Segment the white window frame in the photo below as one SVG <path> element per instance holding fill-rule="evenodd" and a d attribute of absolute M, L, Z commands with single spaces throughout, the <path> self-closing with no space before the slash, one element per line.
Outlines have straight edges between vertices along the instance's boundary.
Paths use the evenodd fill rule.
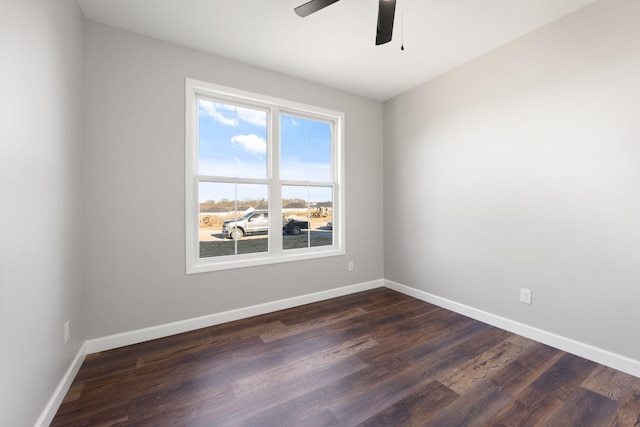
<path fill-rule="evenodd" d="M 345 255 L 345 234 L 344 147 L 345 133 L 344 129 L 345 113 L 313 106 L 187 78 L 185 94 L 185 169 L 186 173 L 185 184 L 186 273 L 190 274 L 327 257 Z M 333 190 L 333 234 L 332 245 L 283 250 L 281 233 L 269 233 L 269 248 L 267 252 L 206 258 L 199 258 L 199 213 L 198 184 L 206 180 L 198 174 L 198 118 L 197 99 L 199 95 L 233 103 L 239 103 L 267 110 L 268 172 L 267 180 L 269 184 L 269 213 L 270 231 L 281 230 L 282 206 L 281 185 L 296 184 L 331 186 Z M 330 122 L 332 126 L 332 183 L 319 183 L 281 180 L 279 175 L 280 159 L 279 147 L 280 135 L 280 113 L 300 116 Z"/>

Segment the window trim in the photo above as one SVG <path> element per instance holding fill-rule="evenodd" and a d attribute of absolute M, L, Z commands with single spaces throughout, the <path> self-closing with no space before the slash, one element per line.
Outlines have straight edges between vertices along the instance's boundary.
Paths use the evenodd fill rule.
<path fill-rule="evenodd" d="M 344 184 L 345 170 L 344 166 L 345 134 L 344 126 L 345 114 L 341 112 L 250 92 L 193 79 L 185 78 L 185 195 L 186 273 L 190 274 L 256 266 L 344 255 L 346 251 L 345 246 L 345 188 Z M 269 124 L 267 130 L 269 159 L 267 163 L 269 187 L 269 213 L 270 229 L 278 229 L 278 221 L 282 216 L 281 190 L 283 185 L 288 185 L 291 181 L 281 180 L 279 175 L 280 155 L 279 150 L 280 114 L 290 114 L 320 120 L 324 120 L 332 123 L 332 181 L 323 183 L 305 182 L 311 186 L 320 184 L 333 189 L 333 245 L 327 246 L 282 250 L 282 239 L 269 239 L 269 248 L 267 252 L 208 258 L 199 258 L 199 208 L 198 185 L 201 180 L 197 170 L 198 160 L 197 125 L 198 114 L 197 105 L 198 95 L 267 109 Z"/>

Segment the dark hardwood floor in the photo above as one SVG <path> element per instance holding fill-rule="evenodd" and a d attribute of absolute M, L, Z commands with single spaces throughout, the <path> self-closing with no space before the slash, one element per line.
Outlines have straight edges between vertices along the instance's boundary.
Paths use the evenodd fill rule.
<path fill-rule="evenodd" d="M 640 379 L 390 290 L 382 288 L 91 355 L 86 358 L 54 420 L 52 426 L 392 426 L 621 426 L 640 427 Z"/>

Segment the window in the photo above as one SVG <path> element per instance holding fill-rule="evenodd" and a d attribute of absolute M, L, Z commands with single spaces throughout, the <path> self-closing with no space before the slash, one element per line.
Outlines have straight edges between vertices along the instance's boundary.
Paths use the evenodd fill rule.
<path fill-rule="evenodd" d="M 186 83 L 186 244 L 187 274 L 344 254 L 344 237 L 343 144 L 344 114 L 329 110 L 188 79 Z"/>

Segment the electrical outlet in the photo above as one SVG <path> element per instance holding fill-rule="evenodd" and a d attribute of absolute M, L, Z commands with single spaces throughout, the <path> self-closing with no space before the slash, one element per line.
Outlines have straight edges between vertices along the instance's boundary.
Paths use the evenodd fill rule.
<path fill-rule="evenodd" d="M 354 269 L 354 263 L 353 261 L 349 261 L 348 264 L 348 271 L 353 271 Z"/>
<path fill-rule="evenodd" d="M 65 322 L 64 327 L 64 343 L 67 344 L 70 338 L 70 322 L 69 320 Z"/>
<path fill-rule="evenodd" d="M 531 289 L 521 288 L 520 293 L 520 301 L 527 304 L 532 304 L 532 293 Z"/>

